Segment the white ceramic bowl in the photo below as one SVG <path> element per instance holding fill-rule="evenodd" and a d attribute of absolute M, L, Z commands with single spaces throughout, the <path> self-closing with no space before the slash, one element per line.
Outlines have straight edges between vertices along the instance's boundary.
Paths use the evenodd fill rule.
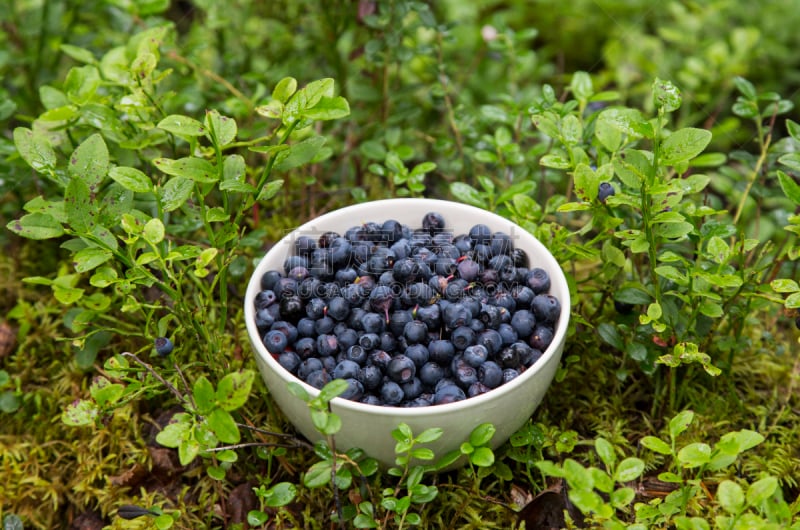
<path fill-rule="evenodd" d="M 490 444 L 493 449 L 501 445 L 532 416 L 552 381 L 563 351 L 570 314 L 570 298 L 565 276 L 557 261 L 539 240 L 517 225 L 493 213 L 460 203 L 429 199 L 389 199 L 349 206 L 323 215 L 299 227 L 271 248 L 257 266 L 249 282 L 244 303 L 246 325 L 259 369 L 272 397 L 296 429 L 312 442 L 323 438 L 313 426 L 307 404 L 290 393 L 287 386 L 290 381 L 298 382 L 313 396 L 318 395 L 318 390 L 297 378 L 281 366 L 265 348 L 255 324 L 254 298 L 261 289 L 260 282 L 262 275 L 269 270 L 283 270 L 283 262 L 293 251 L 293 242 L 298 235 L 308 235 L 316 238 L 325 231 L 333 231 L 343 234 L 347 229 L 369 221 L 382 222 L 388 219 L 394 219 L 415 228 L 419 227 L 425 214 L 432 211 L 440 212 L 445 220 L 447 229 L 452 229 L 456 235 L 467 232 L 475 224 L 484 223 L 494 231 L 502 231 L 512 236 L 515 247 L 525 250 L 530 260 L 530 266 L 545 269 L 551 277 L 551 293 L 561 302 L 561 312 L 551 345 L 535 363 L 516 378 L 487 393 L 450 404 L 411 408 L 368 405 L 337 397 L 331 402 L 332 410 L 342 419 L 342 429 L 335 437 L 337 451 L 358 447 L 387 466 L 395 465 L 395 442 L 390 433 L 402 422 L 408 424 L 415 435 L 428 428 L 439 427 L 443 429 L 442 437 L 426 446 L 432 449 L 437 457 L 459 448 L 475 427 L 483 423 L 492 423 L 497 430 Z"/>

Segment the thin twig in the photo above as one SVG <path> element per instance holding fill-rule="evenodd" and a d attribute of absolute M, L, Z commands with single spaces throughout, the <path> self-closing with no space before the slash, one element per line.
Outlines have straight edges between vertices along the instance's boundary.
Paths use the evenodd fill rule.
<path fill-rule="evenodd" d="M 130 352 L 123 352 L 122 355 L 132 358 L 134 360 L 143 367 L 154 377 L 170 390 L 179 400 L 185 402 L 187 401 L 185 395 L 181 394 L 172 384 L 167 381 L 148 364 L 140 359 L 134 354 Z"/>

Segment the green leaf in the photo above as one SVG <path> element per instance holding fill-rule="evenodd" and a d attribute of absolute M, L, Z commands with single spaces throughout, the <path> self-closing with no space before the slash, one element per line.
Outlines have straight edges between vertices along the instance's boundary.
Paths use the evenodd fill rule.
<path fill-rule="evenodd" d="M 603 322 L 598 325 L 597 330 L 599 335 L 602 340 L 619 351 L 623 351 L 625 347 L 623 339 L 616 327 L 612 324 L 608 322 Z"/>
<path fill-rule="evenodd" d="M 709 130 L 694 128 L 683 128 L 672 133 L 663 143 L 661 147 L 659 162 L 663 165 L 673 165 L 683 162 L 688 161 L 701 153 L 708 145 L 712 138 L 712 134 Z"/>
<path fill-rule="evenodd" d="M 83 273 L 93 269 L 104 263 L 113 257 L 112 251 L 105 249 L 88 247 L 76 252 L 72 259 L 77 272 Z"/>
<path fill-rule="evenodd" d="M 652 126 L 643 118 L 642 114 L 638 110 L 629 108 L 611 108 L 603 111 L 598 119 L 602 118 L 604 123 L 633 138 L 637 138 L 641 137 L 652 138 L 654 134 Z"/>
<path fill-rule="evenodd" d="M 206 113 L 204 124 L 205 122 L 206 133 L 211 141 L 212 132 L 216 139 L 216 144 L 221 147 L 230 144 L 236 137 L 238 130 L 236 121 L 232 118 L 221 115 L 217 110 L 211 110 Z"/>
<path fill-rule="evenodd" d="M 686 410 L 681 412 L 671 419 L 669 423 L 669 432 L 672 439 L 676 438 L 685 431 L 694 419 L 694 413 L 690 410 Z"/>
<path fill-rule="evenodd" d="M 547 460 L 539 460 L 533 464 L 545 475 L 550 477 L 559 478 L 564 478 L 566 475 L 565 470 L 552 462 Z"/>
<path fill-rule="evenodd" d="M 200 376 L 193 385 L 192 390 L 192 394 L 197 410 L 201 415 L 206 414 L 214 408 L 216 395 L 212 383 L 204 376 Z"/>
<path fill-rule="evenodd" d="M 190 433 L 191 425 L 186 414 L 181 413 L 175 415 L 172 419 L 156 436 L 156 442 L 165 447 L 173 448 L 177 448 L 185 437 Z"/>
<path fill-rule="evenodd" d="M 783 192 L 786 196 L 788 198 L 796 204 L 800 206 L 800 185 L 797 184 L 793 178 L 782 171 L 778 170 L 777 173 L 779 183 Z"/>
<path fill-rule="evenodd" d="M 166 158 L 157 158 L 153 162 L 163 173 L 174 176 L 187 178 L 200 183 L 212 183 L 218 180 L 219 176 L 214 165 L 205 159 L 194 157 L 185 157 L 180 159 L 174 160 Z"/>
<path fill-rule="evenodd" d="M 444 431 L 443 428 L 433 427 L 425 430 L 416 437 L 417 443 L 428 443 L 434 441 L 438 439 L 443 435 Z"/>
<path fill-rule="evenodd" d="M 165 185 L 159 190 L 159 196 L 164 210 L 168 212 L 173 211 L 181 207 L 189 198 L 194 187 L 194 182 L 189 178 L 180 176 L 176 176 L 167 181 Z"/>
<path fill-rule="evenodd" d="M 78 62 L 92 64 L 96 62 L 94 55 L 89 50 L 68 44 L 61 44 L 59 48 L 64 53 Z"/>
<path fill-rule="evenodd" d="M 590 202 L 597 198 L 598 190 L 601 179 L 597 173 L 586 164 L 581 163 L 575 168 L 574 175 L 574 186 L 576 194 L 584 201 Z"/>
<path fill-rule="evenodd" d="M 297 497 L 297 488 L 292 482 L 279 482 L 268 489 L 266 493 L 262 498 L 266 506 L 274 508 L 285 506 L 292 502 Z"/>
<path fill-rule="evenodd" d="M 93 199 L 91 191 L 87 183 L 80 179 L 72 177 L 65 191 L 65 198 L 64 203 L 68 221 L 72 228 L 80 234 L 87 234 L 91 232 L 97 208 L 96 203 Z"/>
<path fill-rule="evenodd" d="M 207 417 L 208 426 L 214 432 L 221 442 L 231 444 L 237 444 L 240 440 L 240 432 L 233 418 L 230 413 L 222 408 L 215 407 Z"/>
<path fill-rule="evenodd" d="M 653 97 L 656 108 L 662 108 L 667 112 L 672 112 L 681 107 L 682 98 L 679 89 L 671 82 L 667 80 L 662 80 L 657 78 L 653 84 Z"/>
<path fill-rule="evenodd" d="M 607 440 L 603 438 L 597 438 L 595 441 L 595 449 L 602 461 L 609 470 L 613 468 L 616 461 L 616 454 L 613 445 Z"/>
<path fill-rule="evenodd" d="M 109 176 L 116 182 L 125 188 L 131 191 L 141 193 L 153 192 L 153 185 L 149 177 L 141 171 L 132 167 L 118 167 L 112 168 L 109 172 Z"/>
<path fill-rule="evenodd" d="M 344 118 L 350 114 L 350 109 L 347 100 L 340 96 L 335 97 L 324 97 L 314 106 L 301 111 L 300 115 L 306 118 L 314 120 L 326 121 Z"/>
<path fill-rule="evenodd" d="M 735 515 L 741 512 L 745 506 L 745 496 L 741 486 L 730 480 L 724 480 L 718 485 L 716 496 L 717 502 L 729 513 Z"/>
<path fill-rule="evenodd" d="M 43 134 L 33 133 L 30 129 L 22 127 L 18 127 L 14 129 L 13 136 L 15 147 L 25 162 L 37 172 L 51 171 L 55 168 L 56 162 L 56 153 L 49 141 Z"/>
<path fill-rule="evenodd" d="M 466 183 L 456 181 L 450 184 L 450 191 L 454 197 L 464 203 L 479 207 L 486 207 L 486 202 L 478 190 Z"/>
<path fill-rule="evenodd" d="M 584 467 L 574 459 L 568 458 L 564 460 L 563 468 L 565 476 L 571 488 L 578 490 L 591 491 L 594 487 L 594 480 L 592 474 L 589 469 Z"/>
<path fill-rule="evenodd" d="M 645 436 L 640 442 L 644 447 L 658 453 L 665 455 L 670 455 L 672 452 L 671 446 L 659 438 L 652 436 Z"/>
<path fill-rule="evenodd" d="M 469 457 L 470 461 L 473 464 L 480 467 L 488 467 L 495 463 L 495 457 L 493 452 L 490 448 L 486 447 L 478 447 Z"/>
<path fill-rule="evenodd" d="M 258 195 L 257 200 L 261 201 L 265 201 L 270 199 L 274 197 L 281 189 L 283 187 L 284 181 L 283 179 L 277 179 L 272 181 L 268 182 L 263 186 Z"/>
<path fill-rule="evenodd" d="M 285 103 L 296 93 L 298 84 L 296 79 L 292 77 L 285 77 L 278 82 L 272 92 L 272 99 L 276 100 L 282 103 Z"/>
<path fill-rule="evenodd" d="M 195 119 L 184 115 L 173 114 L 166 117 L 157 124 L 157 127 L 180 137 L 198 137 L 206 134 L 206 129 L 202 123 Z"/>
<path fill-rule="evenodd" d="M 755 100 L 757 98 L 757 94 L 756 90 L 754 86 L 751 82 L 744 78 L 739 76 L 735 76 L 733 80 L 734 84 L 739 92 L 747 99 L 751 100 Z"/>
<path fill-rule="evenodd" d="M 68 405 L 62 414 L 61 418 L 63 423 L 70 426 L 83 426 L 93 424 L 100 412 L 94 402 L 87 400 L 79 400 Z"/>
<path fill-rule="evenodd" d="M 282 158 L 272 167 L 279 171 L 287 171 L 303 165 L 311 161 L 320 150 L 325 143 L 326 139 L 322 136 L 312 136 L 312 137 L 292 145 L 288 146 L 288 150 L 282 152 Z"/>
<path fill-rule="evenodd" d="M 8 229 L 17 234 L 28 239 L 39 240 L 54 238 L 59 237 L 64 234 L 64 230 L 60 222 L 48 214 L 36 212 L 24 215 L 17 220 L 11 221 L 6 225 Z"/>
<path fill-rule="evenodd" d="M 643 461 L 634 457 L 628 457 L 621 461 L 615 471 L 614 476 L 614 480 L 617 482 L 623 483 L 635 480 L 644 472 L 645 465 Z"/>
<path fill-rule="evenodd" d="M 333 379 L 321 389 L 318 398 L 322 403 L 326 403 L 346 391 L 348 387 L 348 383 L 341 379 Z"/>
<path fill-rule="evenodd" d="M 758 508 L 775 494 L 779 487 L 778 479 L 772 476 L 768 476 L 753 483 L 748 487 L 746 495 L 747 504 L 754 507 Z"/>
<path fill-rule="evenodd" d="M 474 428 L 470 435 L 469 440 L 470 444 L 476 447 L 484 446 L 489 442 L 496 432 L 496 428 L 490 423 L 484 423 Z"/>
<path fill-rule="evenodd" d="M 711 449 L 708 444 L 696 442 L 697 443 L 692 443 L 680 449 L 677 455 L 678 461 L 681 463 L 683 467 L 690 468 L 699 467 L 706 464 L 710 461 L 711 453 Z"/>
<path fill-rule="evenodd" d="M 628 487 L 623 487 L 613 491 L 610 496 L 610 502 L 615 508 L 622 509 L 629 506 L 633 501 L 635 497 L 635 489 Z"/>
<path fill-rule="evenodd" d="M 578 71 L 573 74 L 570 85 L 571 90 L 576 99 L 580 100 L 588 100 L 593 94 L 593 89 L 591 77 L 587 72 L 582 71 Z"/>
<path fill-rule="evenodd" d="M 219 406 L 228 411 L 234 410 L 242 406 L 248 399 L 255 376 L 255 372 L 251 370 L 243 370 L 227 374 L 218 384 L 216 394 L 216 398 Z"/>
<path fill-rule="evenodd" d="M 186 466 L 196 458 L 199 453 L 201 448 L 199 442 L 191 438 L 185 438 L 179 443 L 178 450 L 179 461 L 182 466 Z"/>
<path fill-rule="evenodd" d="M 152 218 L 145 223 L 142 234 L 144 240 L 152 245 L 156 245 L 165 239 L 165 227 L 162 221 L 158 218 Z"/>
<path fill-rule="evenodd" d="M 70 158 L 68 166 L 68 174 L 73 178 L 81 179 L 88 186 L 91 191 L 95 191 L 104 178 L 107 176 L 109 168 L 109 154 L 105 142 L 100 134 L 96 133 L 90 136 L 75 149 Z"/>
<path fill-rule="evenodd" d="M 329 461 L 324 460 L 314 463 L 303 476 L 303 484 L 309 488 L 316 488 L 324 486 L 331 482 L 332 466 Z"/>

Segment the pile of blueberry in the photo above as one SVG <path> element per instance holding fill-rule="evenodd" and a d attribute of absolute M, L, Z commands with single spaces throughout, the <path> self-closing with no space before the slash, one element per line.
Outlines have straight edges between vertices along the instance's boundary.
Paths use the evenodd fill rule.
<path fill-rule="evenodd" d="M 550 277 L 544 269 L 530 266 L 526 252 L 515 247 L 509 234 L 491 231 L 485 224 L 474 225 L 467 234 L 454 235 L 438 212 L 426 213 L 419 228 L 413 229 L 394 220 L 351 227 L 343 235 L 329 231 L 316 238 L 300 234 L 294 241 L 294 254 L 286 259 L 283 271 L 269 270 L 261 276 L 261 290 L 254 299 L 256 323 L 266 348 L 288 372 L 319 389 L 333 378 L 345 379 L 349 385 L 342 397 L 374 405 L 417 407 L 450 403 L 485 393 L 511 380 L 535 363 L 551 342 L 561 309 L 559 299 L 549 294 Z"/>

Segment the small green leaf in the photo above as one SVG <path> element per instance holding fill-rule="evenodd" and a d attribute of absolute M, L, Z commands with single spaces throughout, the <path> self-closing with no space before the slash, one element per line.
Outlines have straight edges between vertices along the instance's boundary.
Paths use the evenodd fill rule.
<path fill-rule="evenodd" d="M 751 100 L 755 100 L 757 98 L 757 94 L 756 90 L 754 86 L 751 82 L 744 78 L 739 76 L 735 76 L 733 80 L 734 84 L 739 92 L 747 99 Z"/>
<path fill-rule="evenodd" d="M 279 482 L 268 489 L 266 493 L 263 497 L 264 502 L 266 506 L 274 508 L 285 506 L 292 502 L 297 497 L 297 488 L 292 482 Z"/>
<path fill-rule="evenodd" d="M 90 233 L 95 221 L 97 206 L 88 184 L 80 178 L 72 177 L 65 191 L 65 198 L 64 203 L 68 221 L 74 230 L 80 234 L 86 234 Z"/>
<path fill-rule="evenodd" d="M 240 432 L 231 414 L 225 410 L 216 406 L 207 417 L 208 426 L 214 432 L 221 442 L 231 444 L 237 444 L 240 440 Z"/>
<path fill-rule="evenodd" d="M 745 496 L 741 486 L 730 480 L 724 480 L 719 485 L 717 489 L 716 499 L 721 506 L 730 514 L 735 515 L 741 512 L 745 506 Z"/>
<path fill-rule="evenodd" d="M 56 153 L 48 139 L 43 134 L 33 133 L 30 129 L 22 127 L 18 127 L 14 129 L 13 136 L 15 146 L 20 155 L 35 171 L 40 172 L 54 169 L 56 164 Z"/>
<path fill-rule="evenodd" d="M 159 191 L 159 196 L 164 210 L 168 212 L 173 211 L 181 207 L 189 198 L 194 187 L 194 182 L 189 178 L 180 176 L 176 176 L 167 181 L 165 185 Z"/>
<path fill-rule="evenodd" d="M 580 100 L 588 100 L 593 94 L 593 89 L 591 77 L 587 72 L 582 71 L 578 71 L 573 74 L 570 85 L 571 90 L 576 99 Z"/>
<path fill-rule="evenodd" d="M 699 467 L 706 464 L 710 461 L 711 453 L 711 448 L 708 444 L 696 442 L 697 443 L 692 443 L 680 449 L 677 456 L 678 460 L 682 465 L 683 467 L 690 468 Z"/>
<path fill-rule="evenodd" d="M 597 438 L 595 441 L 595 448 L 600 458 L 609 470 L 613 468 L 616 461 L 616 454 L 613 445 L 607 440 L 603 438 Z"/>
<path fill-rule="evenodd" d="M 643 461 L 634 457 L 628 457 L 621 461 L 615 471 L 614 476 L 614 480 L 617 482 L 623 483 L 635 480 L 644 472 L 645 465 Z"/>
<path fill-rule="evenodd" d="M 270 519 L 268 514 L 258 510 L 250 510 L 247 515 L 247 522 L 252 526 L 262 526 Z"/>
<path fill-rule="evenodd" d="M 292 77 L 285 77 L 278 82 L 272 92 L 272 99 L 273 99 L 285 104 L 296 92 L 298 84 L 296 79 Z"/>
<path fill-rule="evenodd" d="M 131 191 L 141 193 L 153 192 L 153 186 L 149 177 L 138 169 L 131 167 L 114 167 L 109 172 L 109 176 L 116 182 L 125 188 Z"/>
<path fill-rule="evenodd" d="M 786 196 L 788 198 L 796 204 L 800 206 L 800 185 L 798 185 L 792 177 L 782 171 L 778 170 L 777 173 L 779 183 L 783 192 Z"/>
<path fill-rule="evenodd" d="M 312 489 L 324 486 L 331 482 L 332 469 L 331 462 L 324 460 L 314 463 L 303 476 L 303 482 L 305 486 Z"/>
<path fill-rule="evenodd" d="M 209 466 L 206 470 L 208 475 L 213 479 L 218 481 L 224 480 L 225 476 L 226 476 L 226 472 L 224 468 L 219 466 Z"/>
<path fill-rule="evenodd" d="M 768 476 L 753 483 L 748 487 L 746 495 L 747 504 L 754 507 L 758 508 L 775 494 L 775 493 L 779 488 L 778 478 L 772 476 Z"/>
<path fill-rule="evenodd" d="M 694 418 L 694 413 L 690 410 L 686 410 L 681 412 L 671 419 L 669 423 L 669 432 L 672 439 L 676 438 L 688 428 Z"/>
<path fill-rule="evenodd" d="M 84 48 L 68 44 L 61 44 L 59 48 L 64 53 L 76 61 L 89 64 L 94 64 L 96 60 L 92 52 Z"/>
<path fill-rule="evenodd" d="M 469 457 L 470 461 L 473 464 L 480 467 L 488 467 L 495 463 L 495 457 L 493 452 L 490 448 L 486 447 L 478 447 Z"/>
<path fill-rule="evenodd" d="M 277 179 L 266 183 L 259 192 L 257 199 L 259 201 L 265 201 L 270 199 L 274 197 L 282 188 L 284 183 L 283 179 Z"/>
<path fill-rule="evenodd" d="M 660 154 L 660 163 L 664 165 L 673 165 L 683 162 L 688 161 L 701 153 L 708 145 L 712 138 L 712 134 L 709 130 L 694 128 L 683 128 L 674 132 L 663 142 Z"/>
<path fill-rule="evenodd" d="M 450 184 L 450 191 L 454 197 L 464 203 L 479 207 L 483 207 L 487 205 L 485 200 L 478 190 L 466 183 L 456 181 Z"/>
<path fill-rule="evenodd" d="M 442 428 L 430 428 L 425 430 L 416 437 L 417 443 L 428 443 L 434 441 L 438 439 L 443 435 L 444 431 Z"/>
<path fill-rule="evenodd" d="M 193 118 L 183 115 L 173 114 L 166 117 L 157 124 L 157 127 L 180 137 L 198 137 L 206 134 L 206 130 L 203 124 Z"/>
<path fill-rule="evenodd" d="M 83 273 L 93 269 L 104 263 L 113 257 L 111 250 L 89 247 L 78 251 L 73 257 L 73 263 L 77 272 Z"/>
<path fill-rule="evenodd" d="M 176 160 L 165 158 L 157 158 L 153 162 L 163 173 L 174 176 L 187 178 L 200 183 L 214 183 L 220 178 L 214 166 L 208 161 L 204 159 L 196 157 L 185 157 Z"/>
<path fill-rule="evenodd" d="M 99 414 L 99 410 L 93 401 L 87 400 L 78 400 L 68 405 L 62 414 L 61 418 L 63 423 L 70 426 L 83 426 L 93 424 Z"/>
<path fill-rule="evenodd" d="M 165 227 L 162 221 L 157 218 L 152 218 L 145 223 L 142 234 L 143 239 L 152 245 L 156 245 L 165 239 Z"/>
<path fill-rule="evenodd" d="M 20 236 L 35 240 L 41 240 L 59 237 L 64 234 L 64 230 L 60 222 L 48 214 L 36 212 L 24 215 L 20 219 L 12 221 L 7 224 L 7 228 Z"/>
<path fill-rule="evenodd" d="M 255 372 L 251 370 L 243 370 L 235 372 L 229 373 L 222 378 L 217 387 L 216 398 L 220 407 L 227 411 L 232 411 L 242 406 L 248 399 L 255 376 Z"/>
<path fill-rule="evenodd" d="M 545 475 L 550 477 L 559 478 L 565 478 L 565 471 L 560 467 L 554 463 L 550 461 L 546 460 L 535 461 L 534 465 Z"/>
<path fill-rule="evenodd" d="M 306 118 L 314 120 L 326 121 L 344 118 L 350 114 L 350 109 L 347 100 L 340 96 L 335 97 L 324 97 L 312 107 L 301 111 L 300 115 Z"/>
<path fill-rule="evenodd" d="M 633 501 L 635 497 L 635 489 L 628 487 L 624 487 L 613 491 L 610 496 L 610 503 L 616 508 L 623 509 L 629 506 Z"/>
<path fill-rule="evenodd" d="M 73 152 L 70 158 L 68 166 L 68 174 L 73 178 L 81 179 L 88 186 L 90 190 L 95 191 L 97 187 L 108 174 L 109 164 L 109 153 L 103 137 L 99 133 L 95 133 L 90 136 L 77 147 Z"/>
<path fill-rule="evenodd" d="M 190 438 L 185 438 L 179 443 L 178 450 L 179 461 L 182 466 L 186 466 L 196 458 L 199 453 L 201 448 L 199 443 L 195 440 Z"/>
<path fill-rule="evenodd" d="M 667 112 L 672 112 L 676 110 L 681 106 L 682 98 L 680 91 L 673 83 L 667 80 L 662 80 L 657 78 L 653 84 L 653 96 L 654 102 L 657 108 L 662 108 Z"/>
<path fill-rule="evenodd" d="M 192 394 L 197 410 L 201 415 L 206 414 L 211 411 L 214 407 L 216 395 L 212 383 L 204 376 L 200 376 L 195 382 L 192 387 Z"/>
<path fill-rule="evenodd" d="M 489 442 L 496 432 L 496 428 L 490 423 L 484 423 L 474 428 L 470 435 L 469 440 L 470 444 L 476 447 L 484 446 Z"/>
<path fill-rule="evenodd" d="M 288 146 L 288 150 L 282 151 L 282 157 L 279 161 L 275 163 L 274 168 L 279 171 L 287 171 L 306 164 L 314 158 L 323 146 L 326 140 L 324 136 L 312 136 L 312 137 L 292 145 Z"/>
<path fill-rule="evenodd" d="M 235 138 L 238 131 L 238 127 L 236 121 L 232 118 L 222 115 L 217 110 L 211 110 L 206 112 L 205 121 L 206 134 L 211 140 L 212 130 L 218 146 L 225 146 L 231 143 Z"/>

